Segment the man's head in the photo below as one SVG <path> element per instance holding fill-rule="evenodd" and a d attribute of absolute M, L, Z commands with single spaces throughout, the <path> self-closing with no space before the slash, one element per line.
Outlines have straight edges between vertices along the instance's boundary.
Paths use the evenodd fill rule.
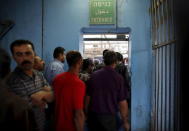
<path fill-rule="evenodd" d="M 65 49 L 62 47 L 56 47 L 54 50 L 53 57 L 56 59 L 61 60 L 59 61 L 64 62 L 65 60 L 65 54 L 64 53 Z"/>
<path fill-rule="evenodd" d="M 45 63 L 39 56 L 35 56 L 34 59 L 34 64 L 33 68 L 39 71 L 43 71 L 44 69 Z"/>
<path fill-rule="evenodd" d="M 120 63 L 121 62 L 123 61 L 123 55 L 121 53 L 117 52 L 116 51 L 117 59 Z"/>
<path fill-rule="evenodd" d="M 79 69 L 81 69 L 82 63 L 82 57 L 80 53 L 81 52 L 75 51 L 70 51 L 66 54 L 66 58 L 69 68 L 74 68 L 72 67 Z"/>
<path fill-rule="evenodd" d="M 104 56 L 104 61 L 105 65 L 110 66 L 111 65 L 116 64 L 117 60 L 117 57 L 115 52 L 113 51 L 107 51 Z"/>
<path fill-rule="evenodd" d="M 95 66 L 96 66 L 100 64 L 100 60 L 98 59 L 94 59 L 94 63 L 93 61 L 94 65 Z"/>
<path fill-rule="evenodd" d="M 9 73 L 10 71 L 10 67 L 11 61 L 10 57 L 7 52 L 3 49 L 0 48 L 0 78 L 1 80 L 5 78 Z"/>
<path fill-rule="evenodd" d="M 24 69 L 24 71 L 33 69 L 34 59 L 35 54 L 34 49 L 33 43 L 27 40 L 17 40 L 13 42 L 10 47 L 12 55 L 14 59 L 17 63 L 18 67 L 20 67 L 23 71 Z"/>
<path fill-rule="evenodd" d="M 104 58 L 105 53 L 110 50 L 106 49 L 104 50 L 103 51 L 103 56 Z"/>
<path fill-rule="evenodd" d="M 94 64 L 92 59 L 88 58 L 86 59 L 84 59 L 83 62 L 82 69 L 83 71 L 87 71 L 88 73 L 92 73 L 92 72 L 94 68 Z"/>

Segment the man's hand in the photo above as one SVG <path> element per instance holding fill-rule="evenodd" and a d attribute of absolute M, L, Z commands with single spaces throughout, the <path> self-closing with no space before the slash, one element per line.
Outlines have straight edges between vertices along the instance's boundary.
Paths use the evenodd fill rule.
<path fill-rule="evenodd" d="M 45 91 L 41 91 L 37 92 L 31 95 L 32 103 L 32 104 L 41 108 L 42 109 L 44 109 L 46 105 L 46 102 L 44 101 L 45 93 L 46 95 Z"/>
<path fill-rule="evenodd" d="M 41 89 L 43 90 L 49 92 L 47 91 L 52 91 L 51 87 L 45 86 Z"/>
<path fill-rule="evenodd" d="M 119 107 L 121 115 L 121 116 L 123 123 L 123 127 L 124 127 L 126 131 L 129 131 L 130 127 L 129 121 L 128 118 L 128 105 L 126 100 L 122 100 L 124 101 L 119 102 Z"/>
<path fill-rule="evenodd" d="M 75 126 L 77 131 L 83 131 L 84 129 L 84 124 L 85 118 L 84 113 L 82 109 L 78 110 L 75 110 L 74 117 Z"/>
<path fill-rule="evenodd" d="M 123 125 L 124 129 L 127 131 L 131 130 L 130 129 L 130 125 L 128 121 L 126 122 L 124 122 Z"/>

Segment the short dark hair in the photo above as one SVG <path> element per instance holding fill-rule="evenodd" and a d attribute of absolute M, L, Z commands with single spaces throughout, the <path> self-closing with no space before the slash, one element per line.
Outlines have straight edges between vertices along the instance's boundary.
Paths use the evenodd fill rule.
<path fill-rule="evenodd" d="M 35 51 L 34 48 L 34 46 L 32 42 L 28 40 L 24 40 L 20 39 L 21 40 L 15 40 L 15 41 L 11 43 L 10 48 L 12 55 L 14 53 L 13 49 L 15 46 L 28 45 L 28 44 L 31 45 L 31 46 L 33 50 L 34 51 Z"/>
<path fill-rule="evenodd" d="M 107 51 L 104 56 L 103 58 L 104 60 L 105 65 L 111 65 L 117 62 L 117 57 L 115 52 L 113 51 Z"/>
<path fill-rule="evenodd" d="M 64 54 L 65 49 L 62 47 L 56 47 L 54 50 L 53 56 L 54 58 L 58 58 L 60 54 Z"/>
<path fill-rule="evenodd" d="M 80 53 L 81 52 L 75 51 L 69 51 L 66 55 L 66 59 L 69 67 L 71 67 L 77 63 L 78 61 L 82 59 L 82 57 Z"/>
<path fill-rule="evenodd" d="M 82 70 L 86 70 L 90 65 L 94 65 L 93 60 L 89 58 L 83 60 Z"/>
<path fill-rule="evenodd" d="M 123 55 L 121 53 L 117 52 L 116 53 L 118 62 L 119 61 L 123 61 Z"/>
<path fill-rule="evenodd" d="M 6 51 L 4 49 L 0 48 L 0 79 L 3 79 L 10 71 L 11 58 L 10 57 Z"/>
<path fill-rule="evenodd" d="M 104 50 L 103 51 L 103 57 L 107 51 L 108 51 L 110 50 L 106 49 Z"/>

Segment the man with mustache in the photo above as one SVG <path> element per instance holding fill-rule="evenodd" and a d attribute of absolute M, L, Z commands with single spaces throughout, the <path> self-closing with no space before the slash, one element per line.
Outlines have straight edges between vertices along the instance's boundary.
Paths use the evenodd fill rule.
<path fill-rule="evenodd" d="M 37 124 L 37 129 L 38 131 L 42 131 L 44 130 L 45 122 L 45 114 L 44 109 L 46 105 L 47 102 L 51 102 L 53 99 L 53 94 L 50 87 L 41 73 L 33 69 L 34 59 L 35 54 L 33 45 L 30 41 L 26 40 L 17 40 L 12 43 L 10 47 L 12 55 L 17 64 L 17 66 L 10 76 L 8 80 L 8 84 L 10 87 L 9 89 L 26 101 L 27 101 L 32 108 L 34 112 L 34 116 L 36 120 Z"/>
<path fill-rule="evenodd" d="M 11 59 L 7 52 L 4 49 L 0 48 L 0 117 L 0 130 L 5 131 L 15 130 L 22 131 L 35 131 L 36 127 L 36 123 L 32 109 L 25 100 L 24 100 L 20 97 L 16 95 L 12 92 L 9 92 L 6 83 L 6 79 L 8 76 L 10 72 L 10 69 Z"/>

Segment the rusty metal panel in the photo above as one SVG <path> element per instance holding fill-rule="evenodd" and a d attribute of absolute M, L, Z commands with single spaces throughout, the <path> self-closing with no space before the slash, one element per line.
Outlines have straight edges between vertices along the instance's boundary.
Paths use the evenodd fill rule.
<path fill-rule="evenodd" d="M 173 0 L 151 0 L 151 9 L 150 9 L 152 25 L 152 46 L 154 58 L 153 62 L 153 77 L 152 96 L 153 94 L 152 103 L 151 130 L 154 131 L 179 131 L 180 127 L 179 119 L 180 117 L 178 112 L 180 110 L 178 105 L 180 104 L 179 87 L 179 60 L 177 57 L 175 29 L 173 18 Z"/>

